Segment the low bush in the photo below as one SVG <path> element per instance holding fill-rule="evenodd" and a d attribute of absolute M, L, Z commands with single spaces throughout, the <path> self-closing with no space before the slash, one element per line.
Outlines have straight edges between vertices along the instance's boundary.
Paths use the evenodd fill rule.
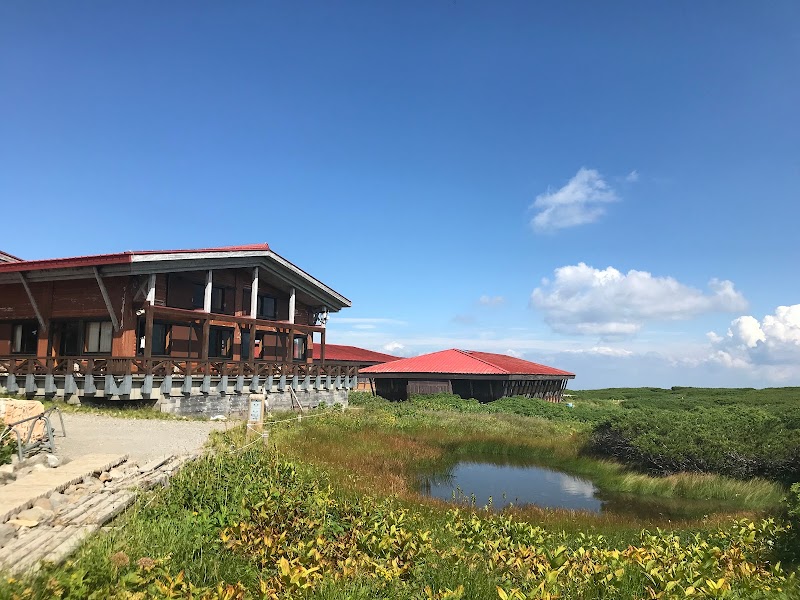
<path fill-rule="evenodd" d="M 728 400 L 702 403 L 679 401 L 658 405 L 651 401 L 626 400 L 621 410 L 596 424 L 584 449 L 587 454 L 613 459 L 649 473 L 663 475 L 687 471 L 713 473 L 741 479 L 761 477 L 789 484 L 800 480 L 800 410 L 795 406 L 756 405 Z"/>

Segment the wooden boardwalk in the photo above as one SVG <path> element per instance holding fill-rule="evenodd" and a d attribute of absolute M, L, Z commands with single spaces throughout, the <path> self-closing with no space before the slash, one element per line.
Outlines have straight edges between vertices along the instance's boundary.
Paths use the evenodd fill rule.
<path fill-rule="evenodd" d="M 138 494 L 159 484 L 164 485 L 173 474 L 198 454 L 165 457 L 138 468 L 136 474 L 111 481 L 103 488 L 80 497 L 76 502 L 70 502 L 60 506 L 51 519 L 31 528 L 24 527 L 19 530 L 16 537 L 0 549 L 0 569 L 15 574 L 36 572 L 44 562 L 58 564 L 71 554 L 89 536 L 132 504 Z M 26 506 L 32 505 L 34 498 Z"/>

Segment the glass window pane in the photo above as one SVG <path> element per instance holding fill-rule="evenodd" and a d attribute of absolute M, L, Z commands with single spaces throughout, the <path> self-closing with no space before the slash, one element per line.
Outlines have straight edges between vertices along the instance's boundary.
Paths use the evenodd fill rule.
<path fill-rule="evenodd" d="M 99 351 L 100 331 L 100 323 L 96 322 L 91 322 L 86 324 L 85 329 L 85 338 L 84 351 L 91 353 L 95 353 Z"/>
<path fill-rule="evenodd" d="M 22 352 L 22 341 L 23 325 L 15 325 L 14 328 L 13 345 L 12 352 Z"/>
<path fill-rule="evenodd" d="M 100 326 L 99 352 L 110 353 L 112 349 L 112 341 L 113 335 L 111 322 L 103 322 L 99 324 Z"/>

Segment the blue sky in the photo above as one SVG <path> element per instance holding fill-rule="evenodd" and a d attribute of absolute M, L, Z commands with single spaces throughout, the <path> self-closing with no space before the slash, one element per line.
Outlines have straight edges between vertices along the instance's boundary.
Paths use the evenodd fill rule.
<path fill-rule="evenodd" d="M 577 372 L 574 388 L 635 385 L 800 385 L 799 183 L 800 5 L 792 1 L 756 2 L 295 2 L 50 3 L 6 1 L 0 5 L 0 199 L 4 221 L 3 249 L 26 259 L 125 250 L 268 242 L 276 250 L 353 300 L 353 307 L 331 318 L 329 340 L 410 355 L 451 347 L 507 352 Z"/>

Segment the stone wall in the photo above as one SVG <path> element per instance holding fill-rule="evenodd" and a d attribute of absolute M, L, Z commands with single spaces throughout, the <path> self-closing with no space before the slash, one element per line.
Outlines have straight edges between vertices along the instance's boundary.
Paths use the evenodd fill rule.
<path fill-rule="evenodd" d="M 249 405 L 249 394 L 210 394 L 163 397 L 157 404 L 157 408 L 162 412 L 186 416 L 203 416 L 208 418 L 222 416 L 233 418 L 246 418 Z M 314 390 L 306 392 L 296 392 L 296 402 L 289 391 L 271 393 L 264 395 L 267 411 L 299 410 L 297 400 L 304 410 L 312 408 L 316 408 L 322 404 L 329 406 L 336 404 L 347 406 L 348 398 L 348 390 Z"/>

